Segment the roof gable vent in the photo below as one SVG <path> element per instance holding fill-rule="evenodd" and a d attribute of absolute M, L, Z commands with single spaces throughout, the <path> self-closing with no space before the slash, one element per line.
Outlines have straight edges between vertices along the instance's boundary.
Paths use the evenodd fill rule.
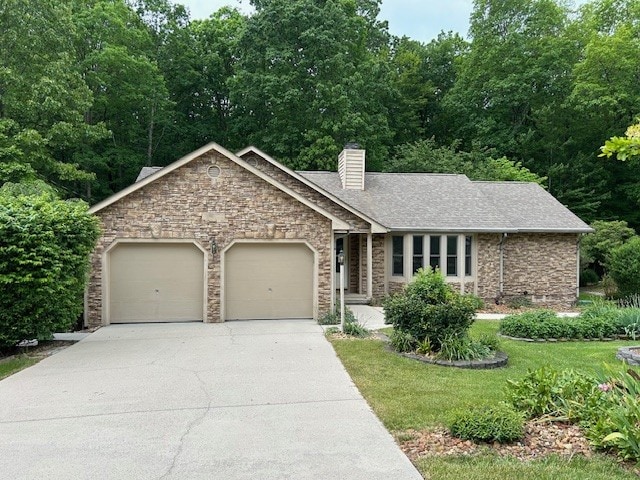
<path fill-rule="evenodd" d="M 339 155 L 338 162 L 338 171 L 341 181 L 343 189 L 364 190 L 365 164 L 365 150 L 359 148 L 359 145 L 354 143 L 348 143 Z"/>

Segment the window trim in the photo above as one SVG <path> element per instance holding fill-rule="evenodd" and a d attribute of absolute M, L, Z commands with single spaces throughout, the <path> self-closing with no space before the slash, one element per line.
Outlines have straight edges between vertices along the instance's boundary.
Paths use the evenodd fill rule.
<path fill-rule="evenodd" d="M 478 245 L 477 234 L 471 233 L 447 232 L 425 232 L 409 231 L 407 232 L 396 232 L 389 234 L 387 246 L 388 258 L 387 264 L 388 268 L 387 281 L 409 283 L 415 274 L 413 268 L 414 256 L 413 245 L 414 237 L 421 236 L 423 240 L 422 245 L 422 267 L 431 266 L 431 239 L 439 236 L 439 269 L 447 282 L 452 283 L 477 282 L 477 253 Z M 448 237 L 457 236 L 456 275 L 447 275 L 446 271 L 448 255 Z M 402 261 L 403 269 L 403 274 L 394 274 L 393 237 L 402 237 L 403 257 Z M 467 274 L 466 264 L 468 256 L 466 250 L 466 240 L 469 236 L 471 240 L 471 275 Z"/>

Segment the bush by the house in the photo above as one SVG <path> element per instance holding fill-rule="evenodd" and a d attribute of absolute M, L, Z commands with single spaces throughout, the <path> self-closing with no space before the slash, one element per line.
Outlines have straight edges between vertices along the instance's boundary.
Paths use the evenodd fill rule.
<path fill-rule="evenodd" d="M 617 312 L 605 312 L 601 315 L 584 314 L 576 318 L 566 318 L 558 317 L 556 313 L 550 310 L 536 310 L 515 315 L 509 315 L 502 320 L 500 327 L 500 333 L 507 336 L 519 338 L 541 339 L 558 339 L 562 338 L 569 339 L 592 339 L 607 338 L 617 334 L 622 333 L 617 318 Z"/>
<path fill-rule="evenodd" d="M 617 285 L 617 293 L 619 297 L 625 297 L 634 294 L 640 293 L 640 237 L 634 237 L 626 243 L 612 250 L 609 258 L 608 265 L 609 273 Z"/>
<path fill-rule="evenodd" d="M 433 271 L 429 269 L 421 269 L 417 273 L 413 281 L 407 285 L 403 291 L 387 298 L 383 304 L 387 321 L 392 324 L 396 330 L 410 334 L 416 341 L 428 339 L 434 351 L 439 351 L 444 338 L 448 336 L 465 336 L 474 319 L 476 301 L 470 297 L 459 294 L 447 283 L 439 271 Z"/>
<path fill-rule="evenodd" d="M 89 255 L 93 249 L 99 235 L 98 220 L 87 213 L 88 207 L 84 202 L 58 200 L 48 192 L 38 195 L 14 195 L 7 189 L 0 189 L 0 290 L 0 346 L 10 346 L 21 340 L 34 338 L 43 339 L 49 338 L 54 331 L 67 329 L 77 320 L 83 309 L 83 294 L 89 266 Z"/>
<path fill-rule="evenodd" d="M 492 442 L 507 443 L 521 439 L 524 434 L 524 419 L 522 414 L 509 405 L 501 404 L 476 406 L 466 410 L 457 412 L 452 415 L 448 426 L 451 434 L 461 439 L 479 442 Z"/>
<path fill-rule="evenodd" d="M 555 419 L 579 424 L 592 444 L 598 449 L 613 451 L 626 460 L 640 461 L 640 375 L 633 370 L 621 371 L 609 370 L 596 376 L 579 373 L 570 370 L 560 371 L 547 367 L 530 372 L 521 380 L 508 382 L 506 393 L 508 401 L 528 418 Z"/>
<path fill-rule="evenodd" d="M 466 335 L 456 335 L 448 334 L 441 340 L 440 349 L 435 356 L 439 359 L 448 361 L 477 360 L 490 357 L 493 353 L 490 347 L 480 342 L 473 340 Z"/>
<path fill-rule="evenodd" d="M 533 302 L 529 297 L 525 296 L 518 296 L 512 297 L 507 299 L 505 303 L 508 307 L 513 309 L 528 308 L 533 306 Z"/>

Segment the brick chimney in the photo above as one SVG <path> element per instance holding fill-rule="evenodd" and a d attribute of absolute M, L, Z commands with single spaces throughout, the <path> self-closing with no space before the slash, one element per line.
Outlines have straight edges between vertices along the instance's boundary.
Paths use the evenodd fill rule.
<path fill-rule="evenodd" d="M 357 143 L 347 143 L 339 155 L 338 162 L 338 171 L 341 181 L 343 189 L 347 189 L 364 190 L 365 164 L 365 150 L 361 149 Z"/>

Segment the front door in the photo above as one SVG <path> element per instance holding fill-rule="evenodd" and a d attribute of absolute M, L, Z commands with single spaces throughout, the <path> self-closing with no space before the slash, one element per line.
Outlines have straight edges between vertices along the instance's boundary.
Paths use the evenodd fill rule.
<path fill-rule="evenodd" d="M 342 236 L 336 237 L 335 242 L 335 275 L 334 284 L 337 291 L 340 287 L 340 267 L 338 257 L 341 251 L 344 253 L 344 283 L 345 291 L 349 291 L 348 258 L 348 250 L 349 252 L 348 243 L 348 238 L 347 234 Z"/>

